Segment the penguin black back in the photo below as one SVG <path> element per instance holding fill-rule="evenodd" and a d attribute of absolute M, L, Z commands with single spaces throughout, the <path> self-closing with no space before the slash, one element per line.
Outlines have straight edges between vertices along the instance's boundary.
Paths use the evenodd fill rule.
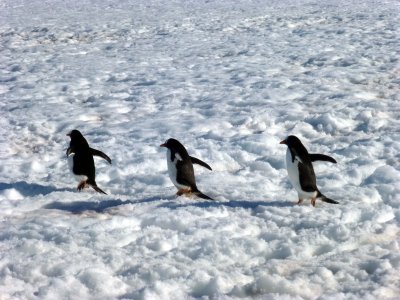
<path fill-rule="evenodd" d="M 74 129 L 68 134 L 71 139 L 70 146 L 67 151 L 67 156 L 71 153 L 75 153 L 73 160 L 73 173 L 77 175 L 83 175 L 87 176 L 89 180 L 94 179 L 95 175 L 95 167 L 93 157 L 90 150 L 89 144 L 83 136 L 80 131 Z"/>
<path fill-rule="evenodd" d="M 95 179 L 95 166 L 93 157 L 93 153 L 92 153 L 94 149 L 90 148 L 88 143 L 79 130 L 74 129 L 67 135 L 71 137 L 70 146 L 67 150 L 67 156 L 74 154 L 73 155 L 72 160 L 72 164 L 71 169 L 74 175 L 79 176 L 86 176 L 87 179 L 82 180 L 78 186 L 78 190 L 83 189 L 86 185 L 90 185 L 97 191 L 101 193 L 107 194 L 97 186 Z"/>
<path fill-rule="evenodd" d="M 200 197 L 206 199 L 211 199 L 209 196 L 205 195 L 199 191 L 196 184 L 194 172 L 193 163 L 196 163 L 202 166 L 211 170 L 211 167 L 207 164 L 196 158 L 189 156 L 189 155 L 185 147 L 176 139 L 170 138 L 163 144 L 159 146 L 166 147 L 169 151 L 167 155 L 168 170 L 171 179 L 174 184 L 178 189 L 177 195 L 180 195 L 184 193 L 189 193 L 191 192 Z"/>
<path fill-rule="evenodd" d="M 170 157 L 166 158 L 173 162 L 176 160 L 176 170 L 177 168 L 176 181 L 180 184 L 185 185 L 195 189 L 197 189 L 194 173 L 193 165 L 191 161 L 190 157 L 185 147 L 176 139 L 170 138 L 162 145 L 170 150 Z"/>
<path fill-rule="evenodd" d="M 324 196 L 318 189 L 316 181 L 316 177 L 312 163 L 312 161 L 320 160 L 329 161 L 335 163 L 337 161 L 327 155 L 319 154 L 309 154 L 307 150 L 299 139 L 295 136 L 291 135 L 281 142 L 281 144 L 286 144 L 288 148 L 286 159 L 289 178 L 292 184 L 298 192 L 299 196 L 299 203 L 302 203 L 304 197 L 310 197 L 312 205 L 315 206 L 315 200 L 318 196 L 322 201 L 336 204 L 337 202 Z"/>
<path fill-rule="evenodd" d="M 312 163 L 307 150 L 300 140 L 295 136 L 291 135 L 286 139 L 286 143 L 289 149 L 292 159 L 293 163 L 297 157 L 300 161 L 298 166 L 299 170 L 299 178 L 301 186 L 304 191 L 311 192 L 317 190 L 316 179 L 315 173 L 313 168 Z"/>

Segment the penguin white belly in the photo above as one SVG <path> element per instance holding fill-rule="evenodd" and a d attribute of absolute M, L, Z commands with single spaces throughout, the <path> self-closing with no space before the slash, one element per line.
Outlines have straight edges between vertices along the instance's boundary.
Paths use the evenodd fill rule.
<path fill-rule="evenodd" d="M 68 163 L 69 169 L 71 173 L 72 174 L 73 174 L 77 181 L 82 182 L 80 181 L 85 181 L 89 178 L 85 175 L 78 175 L 74 174 L 73 169 L 74 162 L 73 159 L 75 155 L 75 153 L 70 153 L 68 156 Z"/>
<path fill-rule="evenodd" d="M 296 158 L 293 163 L 292 161 L 292 157 L 291 153 L 289 149 L 287 149 L 286 156 L 286 163 L 289 180 L 298 193 L 299 200 L 300 199 L 307 199 L 314 198 L 317 194 L 317 192 L 306 192 L 302 190 L 300 183 L 300 179 L 299 168 L 298 169 L 299 160 Z"/>
<path fill-rule="evenodd" d="M 176 164 L 178 160 L 179 159 L 175 156 L 173 161 L 171 161 L 171 152 L 169 148 L 167 151 L 167 163 L 169 176 L 173 184 L 179 189 L 186 189 L 190 187 L 183 185 L 182 185 L 178 183 L 176 179 L 177 177 L 177 171 Z"/>

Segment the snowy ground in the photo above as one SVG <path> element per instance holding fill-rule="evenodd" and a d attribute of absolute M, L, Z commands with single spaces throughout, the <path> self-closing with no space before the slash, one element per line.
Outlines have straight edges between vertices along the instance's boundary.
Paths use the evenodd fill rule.
<path fill-rule="evenodd" d="M 0 6 L 0 299 L 229 299 L 233 298 L 280 299 L 400 299 L 400 136 L 399 5 L 397 1 L 231 1 L 127 1 L 76 1 L 2 0 Z M 278 143 L 289 134 L 297 134 L 311 152 L 325 153 L 334 157 L 339 164 L 315 163 L 320 191 L 341 203 L 332 206 L 319 201 L 314 209 L 309 202 L 296 206 L 297 195 L 288 182 L 284 161 L 286 147 Z M 200 167 L 195 168 L 199 190 L 215 198 L 215 202 L 174 196 L 176 191 L 168 177 L 165 152 L 159 145 L 170 137 L 178 138 L 191 153 L 213 166 L 212 172 Z M 101 195 L 91 190 L 76 192 L 77 181 L 69 174 L 65 154 L 69 141 L 65 134 L 75 128 L 80 129 L 93 147 L 102 150 L 113 159 L 113 166 L 96 157 L 97 184 L 109 194 Z"/>

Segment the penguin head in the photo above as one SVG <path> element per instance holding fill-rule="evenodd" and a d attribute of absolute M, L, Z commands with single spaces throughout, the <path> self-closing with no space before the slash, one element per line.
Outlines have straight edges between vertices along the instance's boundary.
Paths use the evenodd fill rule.
<path fill-rule="evenodd" d="M 291 154 L 292 158 L 292 162 L 294 162 L 297 157 L 299 161 L 304 163 L 308 161 L 311 165 L 311 162 L 309 158 L 309 155 L 307 150 L 300 140 L 300 139 L 295 136 L 291 135 L 284 140 L 279 143 L 282 144 L 286 144 Z"/>
<path fill-rule="evenodd" d="M 73 129 L 75 130 L 70 131 L 67 135 L 68 136 L 70 136 L 71 140 L 74 139 L 82 139 L 83 137 L 83 136 L 79 130 Z"/>
<path fill-rule="evenodd" d="M 160 147 L 165 147 L 171 150 L 176 150 L 184 146 L 177 140 L 172 138 L 171 138 L 167 140 L 162 144 L 161 143 Z"/>
<path fill-rule="evenodd" d="M 89 147 L 88 143 L 79 130 L 74 129 L 66 135 L 71 138 L 71 142 L 70 146 L 73 147 Z"/>
<path fill-rule="evenodd" d="M 178 140 L 171 138 L 170 138 L 164 142 L 164 143 L 159 146 L 161 147 L 165 147 L 171 151 L 171 153 L 177 153 L 179 154 L 181 158 L 189 157 L 189 156 L 186 149 L 185 148 Z"/>
<path fill-rule="evenodd" d="M 286 144 L 289 148 L 296 149 L 303 147 L 302 143 L 301 143 L 300 139 L 293 135 L 290 135 L 284 140 L 279 143 L 282 144 Z"/>

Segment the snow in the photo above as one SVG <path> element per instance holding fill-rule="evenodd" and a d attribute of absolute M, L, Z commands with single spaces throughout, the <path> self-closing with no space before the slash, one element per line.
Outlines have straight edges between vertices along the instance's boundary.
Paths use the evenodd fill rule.
<path fill-rule="evenodd" d="M 256 1 L 127 0 L 73 1 L 3 0 L 0 4 L 0 289 L 1 299 L 363 299 L 400 299 L 400 200 L 399 3 L 393 0 L 381 1 Z M 339 163 L 316 162 L 314 166 L 321 193 L 341 203 L 333 206 L 318 200 L 314 209 L 308 200 L 297 206 L 297 193 L 289 183 L 285 163 L 285 146 L 278 143 L 290 134 L 298 136 L 312 153 L 323 153 L 334 157 Z M 175 196 L 176 190 L 168 176 L 165 152 L 159 145 L 171 136 L 182 142 L 190 154 L 210 164 L 214 171 L 195 166 L 198 188 L 217 201 Z M 77 193 L 75 179 L 70 175 L 65 151 L 70 140 L 65 134 L 75 128 L 82 132 L 92 147 L 103 151 L 112 158 L 113 164 L 96 157 L 96 183 L 109 194 L 101 195 L 89 188 Z"/>

